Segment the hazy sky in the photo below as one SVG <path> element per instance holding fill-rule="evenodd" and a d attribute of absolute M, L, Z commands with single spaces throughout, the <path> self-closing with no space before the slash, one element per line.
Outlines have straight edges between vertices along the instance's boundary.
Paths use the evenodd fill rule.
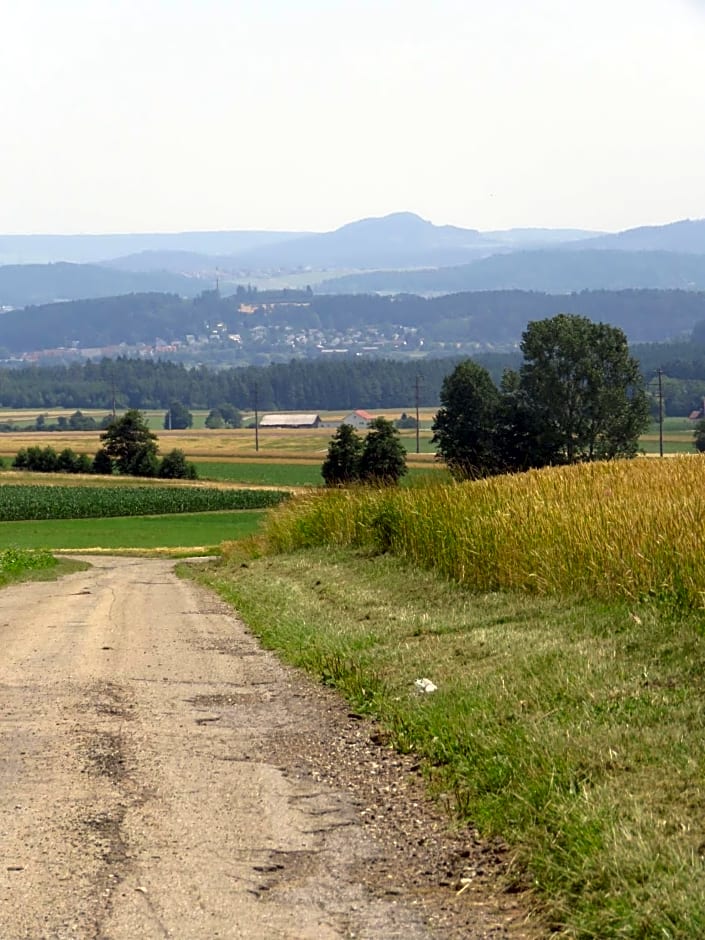
<path fill-rule="evenodd" d="M 488 229 L 522 226 L 578 227 L 611 230 L 705 215 L 705 0 L 220 0 L 0 0 L 0 232 L 88 232 L 256 229 L 327 230 L 357 218 L 411 210 L 436 223 Z"/>

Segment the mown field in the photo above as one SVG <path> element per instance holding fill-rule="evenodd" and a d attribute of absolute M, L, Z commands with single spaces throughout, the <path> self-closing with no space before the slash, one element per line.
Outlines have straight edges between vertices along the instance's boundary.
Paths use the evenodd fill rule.
<path fill-rule="evenodd" d="M 538 922 L 551 934 L 579 938 L 688 938 L 705 936 L 705 571 L 701 563 L 705 502 L 705 459 L 695 455 L 661 461 L 637 460 L 542 471 L 474 483 L 392 491 L 321 492 L 300 497 L 268 515 L 263 538 L 226 547 L 224 561 L 197 574 L 234 604 L 265 644 L 342 691 L 359 711 L 374 715 L 387 727 L 392 745 L 417 753 L 433 788 L 460 819 L 508 842 L 508 889 L 526 891 Z M 439 688 L 427 696 L 416 689 L 415 680 L 428 676 Z"/>
<path fill-rule="evenodd" d="M 319 482 L 315 470 L 305 471 L 302 466 L 308 465 L 313 468 L 322 462 L 334 429 L 302 430 L 260 429 L 257 450 L 254 429 L 245 427 L 237 430 L 209 430 L 203 427 L 207 411 L 194 411 L 194 428 L 184 431 L 167 431 L 163 429 L 164 411 L 146 410 L 150 426 L 158 436 L 162 454 L 173 448 L 183 449 L 189 459 L 203 466 L 202 476 L 214 479 L 231 479 L 254 484 L 259 476 L 265 478 L 268 484 L 275 485 L 279 482 L 269 469 L 261 469 L 281 462 L 298 466 L 301 471 L 291 485 L 305 485 Z M 92 456 L 99 445 L 99 432 L 33 432 L 17 431 L 0 434 L 0 458 L 11 459 L 20 448 L 36 445 L 44 447 L 50 444 L 58 451 L 66 447 Z M 416 430 L 401 431 L 402 440 L 408 452 L 409 465 L 412 470 L 434 466 L 434 448 L 431 442 L 431 427 L 436 408 L 420 409 L 419 455 L 416 451 Z M 669 417 L 664 420 L 663 438 L 665 454 L 693 452 L 693 423 L 684 417 Z M 33 423 L 37 416 L 37 410 L 14 410 L 0 409 L 0 421 L 15 421 L 20 425 Z M 640 439 L 640 445 L 646 454 L 659 453 L 659 428 L 655 421 Z M 46 411 L 48 422 L 55 421 L 60 416 L 69 417 L 72 411 L 63 408 Z M 335 421 L 344 417 L 344 412 L 319 412 L 325 421 Z M 372 412 L 395 421 L 400 415 L 400 409 Z M 84 413 L 100 419 L 105 411 L 88 409 Z M 239 463 L 247 464 L 239 478 L 235 465 Z M 244 424 L 250 423 L 254 416 L 245 413 Z"/>

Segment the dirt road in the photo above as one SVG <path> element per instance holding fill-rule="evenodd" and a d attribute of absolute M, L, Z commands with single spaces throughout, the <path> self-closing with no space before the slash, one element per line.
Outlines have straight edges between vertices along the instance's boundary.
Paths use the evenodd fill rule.
<path fill-rule="evenodd" d="M 94 556 L 91 569 L 54 582 L 25 584 L 0 591 L 0 934 L 1 940 L 87 938 L 126 940 L 221 938 L 348 938 L 516 937 L 519 914 L 505 899 L 456 893 L 492 863 L 492 853 L 468 837 L 450 842 L 425 805 L 407 763 L 382 746 L 329 695 L 278 664 L 219 600 L 192 583 L 175 578 L 172 561 Z M 396 806 L 403 810 L 396 824 L 392 821 Z"/>

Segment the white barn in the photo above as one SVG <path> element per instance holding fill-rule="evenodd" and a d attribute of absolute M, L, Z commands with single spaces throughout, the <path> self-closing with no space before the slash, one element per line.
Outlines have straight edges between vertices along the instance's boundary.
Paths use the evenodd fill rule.
<path fill-rule="evenodd" d="M 309 428 L 317 428 L 321 426 L 322 422 L 319 414 L 270 413 L 262 416 L 259 422 L 259 428 L 282 428 L 286 429 Z"/>

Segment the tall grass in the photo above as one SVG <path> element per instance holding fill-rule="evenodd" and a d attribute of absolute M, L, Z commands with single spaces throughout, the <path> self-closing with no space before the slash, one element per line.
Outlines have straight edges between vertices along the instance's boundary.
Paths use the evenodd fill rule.
<path fill-rule="evenodd" d="M 661 461 L 638 459 L 553 468 L 462 484 L 431 485 L 407 490 L 358 488 L 305 495 L 273 513 L 265 531 L 270 545 L 277 552 L 318 545 L 363 546 L 390 552 L 479 591 L 514 590 L 543 595 L 578 595 L 605 599 L 652 600 L 676 608 L 705 608 L 705 569 L 702 556 L 702 535 L 705 525 L 705 459 L 689 455 Z"/>

